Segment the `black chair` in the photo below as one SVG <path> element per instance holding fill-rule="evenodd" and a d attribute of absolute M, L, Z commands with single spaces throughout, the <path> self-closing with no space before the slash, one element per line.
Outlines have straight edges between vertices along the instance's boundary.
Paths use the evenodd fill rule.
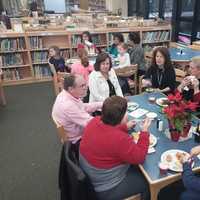
<path fill-rule="evenodd" d="M 79 164 L 76 152 L 73 150 L 71 142 L 67 141 L 63 146 L 61 156 L 59 174 L 59 186 L 61 193 L 61 200 L 97 200 L 97 198 L 93 187 L 88 177 L 87 176 L 80 167 Z"/>

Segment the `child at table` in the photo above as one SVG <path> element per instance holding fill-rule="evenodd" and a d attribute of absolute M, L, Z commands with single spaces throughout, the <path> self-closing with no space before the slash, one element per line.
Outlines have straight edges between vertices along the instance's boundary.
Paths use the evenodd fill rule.
<path fill-rule="evenodd" d="M 128 51 L 127 53 L 128 48 L 128 44 L 124 43 L 118 45 L 118 50 L 119 54 L 118 55 L 119 65 L 116 67 L 114 68 L 122 68 L 130 65 L 130 57 Z"/>
<path fill-rule="evenodd" d="M 186 189 L 186 191 L 182 193 L 181 198 L 181 200 L 199 200 L 200 198 L 200 177 L 196 176 L 192 171 L 190 161 L 188 158 L 184 157 L 182 157 L 181 161 L 183 164 L 183 170 L 182 177 L 183 183 Z M 191 149 L 191 156 L 197 156 L 199 153 L 200 155 L 200 145 Z"/>

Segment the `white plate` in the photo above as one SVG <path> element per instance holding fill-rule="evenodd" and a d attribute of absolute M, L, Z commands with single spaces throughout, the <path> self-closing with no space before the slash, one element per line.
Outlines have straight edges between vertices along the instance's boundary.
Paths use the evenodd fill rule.
<path fill-rule="evenodd" d="M 128 102 L 128 106 L 127 110 L 130 112 L 131 112 L 137 109 L 139 106 L 137 103 L 133 102 Z"/>
<path fill-rule="evenodd" d="M 189 156 L 189 153 L 186 152 L 181 150 L 173 149 L 171 150 L 165 151 L 161 156 L 161 162 L 165 163 L 167 164 L 169 169 L 176 172 L 182 172 L 183 170 L 182 164 L 181 163 L 178 159 L 177 157 L 177 153 L 180 154 L 185 154 L 185 156 Z M 194 167 L 194 162 L 193 165 Z"/>
<path fill-rule="evenodd" d="M 146 114 L 146 118 L 147 117 L 151 119 L 153 119 L 157 118 L 157 114 L 153 112 L 150 112 Z"/>
<path fill-rule="evenodd" d="M 163 97 L 164 98 L 160 98 L 156 99 L 156 104 L 162 107 L 167 107 L 168 105 L 167 104 L 163 104 L 163 100 L 167 100 L 167 98 Z"/>
<path fill-rule="evenodd" d="M 150 141 L 149 148 L 150 148 L 154 147 L 157 143 L 157 138 L 152 134 L 150 134 Z M 140 132 L 134 132 L 131 134 L 133 137 L 135 142 L 137 143 L 138 141 Z"/>

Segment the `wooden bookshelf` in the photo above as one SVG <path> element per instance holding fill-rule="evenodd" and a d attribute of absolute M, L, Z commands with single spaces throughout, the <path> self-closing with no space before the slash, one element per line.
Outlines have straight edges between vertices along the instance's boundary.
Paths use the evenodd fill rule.
<path fill-rule="evenodd" d="M 49 66 L 47 60 L 49 47 L 54 45 L 58 46 L 61 50 L 61 54 L 64 58 L 66 60 L 77 56 L 77 45 L 81 35 L 84 30 L 80 29 L 73 29 L 70 31 L 59 30 L 43 31 L 33 31 L 22 33 L 1 33 L 0 38 L 0 65 L 4 72 L 4 85 L 20 84 L 47 81 L 52 80 Z M 95 45 L 99 48 L 105 49 L 109 47 L 112 43 L 113 33 L 120 32 L 124 35 L 126 41 L 130 32 L 139 32 L 141 38 L 141 45 L 144 47 L 145 51 L 149 51 L 156 46 L 161 45 L 168 46 L 171 39 L 171 25 L 161 25 L 163 26 L 141 27 L 115 28 L 104 28 L 92 29 L 88 30 L 92 34 L 92 38 Z M 18 62 L 13 62 L 16 60 Z"/>

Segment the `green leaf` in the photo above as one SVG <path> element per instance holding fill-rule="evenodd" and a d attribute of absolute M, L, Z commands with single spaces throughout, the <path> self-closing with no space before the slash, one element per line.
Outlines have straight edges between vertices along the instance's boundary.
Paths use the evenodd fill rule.
<path fill-rule="evenodd" d="M 175 127 L 178 131 L 182 132 L 184 126 L 184 122 L 185 120 L 179 118 L 175 118 L 174 123 Z"/>

